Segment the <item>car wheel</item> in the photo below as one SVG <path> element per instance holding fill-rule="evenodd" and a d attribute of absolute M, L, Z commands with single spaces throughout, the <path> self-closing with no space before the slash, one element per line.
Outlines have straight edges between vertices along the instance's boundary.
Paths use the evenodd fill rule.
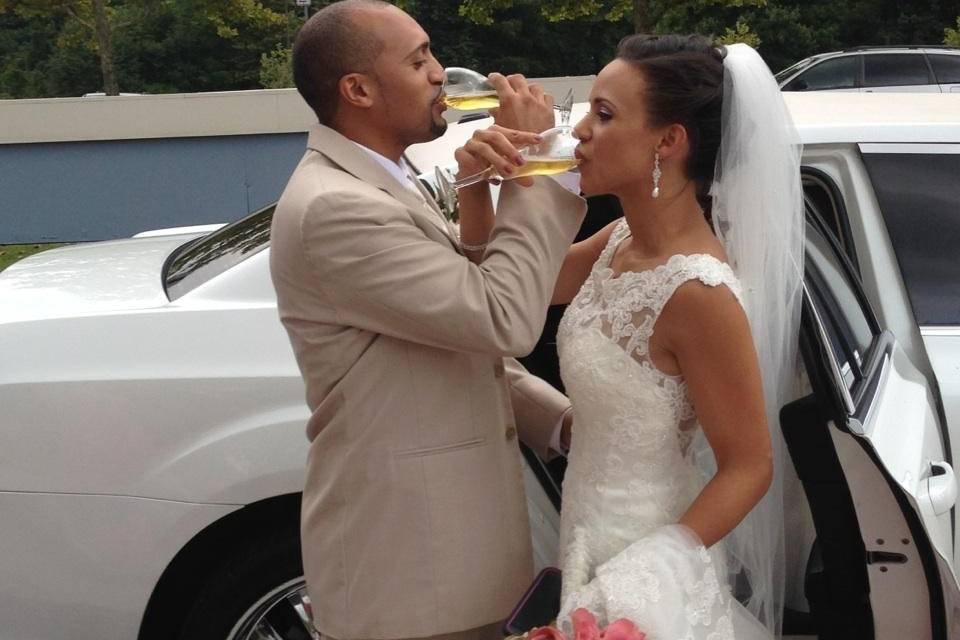
<path fill-rule="evenodd" d="M 208 577 L 182 628 L 179 640 L 320 640 L 311 623 L 311 611 L 303 574 L 298 530 L 286 530 L 255 540 L 241 547 Z"/>

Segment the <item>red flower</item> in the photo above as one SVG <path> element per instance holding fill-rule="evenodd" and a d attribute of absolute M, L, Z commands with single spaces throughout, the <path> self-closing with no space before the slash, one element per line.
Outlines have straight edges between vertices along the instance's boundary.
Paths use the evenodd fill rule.
<path fill-rule="evenodd" d="M 645 640 L 645 634 L 638 629 L 634 623 L 626 619 L 619 619 L 611 623 L 603 629 L 599 629 L 594 614 L 583 608 L 579 608 L 572 612 L 571 617 L 574 633 L 574 640 Z M 559 629 L 552 627 L 540 627 L 534 629 L 529 633 L 528 640 L 569 640 Z"/>

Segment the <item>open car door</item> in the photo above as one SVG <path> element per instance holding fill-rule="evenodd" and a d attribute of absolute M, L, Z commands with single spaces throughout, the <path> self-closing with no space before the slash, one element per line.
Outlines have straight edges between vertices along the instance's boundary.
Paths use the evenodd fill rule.
<path fill-rule="evenodd" d="M 808 500 L 816 534 L 805 580 L 805 592 L 820 639 L 888 638 L 933 639 L 960 638 L 960 594 L 953 568 L 953 541 L 952 512 L 957 496 L 957 484 L 951 463 L 949 444 L 927 381 L 908 359 L 892 334 L 879 326 L 851 266 L 830 233 L 814 214 L 808 216 L 801 352 L 813 392 L 783 408 L 780 420 L 788 448 Z"/>

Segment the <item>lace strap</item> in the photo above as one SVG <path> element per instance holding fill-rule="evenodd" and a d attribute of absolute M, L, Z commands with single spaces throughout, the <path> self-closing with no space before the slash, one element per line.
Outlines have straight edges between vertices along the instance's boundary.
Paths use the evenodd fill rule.
<path fill-rule="evenodd" d="M 688 255 L 678 254 L 670 258 L 662 267 L 664 271 L 659 290 L 659 295 L 652 305 L 656 316 L 659 316 L 665 306 L 676 290 L 683 284 L 691 280 L 698 280 L 704 284 L 713 287 L 725 285 L 729 288 L 739 302 L 743 306 L 741 287 L 739 281 L 731 268 L 728 264 L 709 254 L 694 254 Z"/>
<path fill-rule="evenodd" d="M 604 248 L 594 266 L 596 268 L 608 268 L 617 247 L 624 238 L 629 235 L 629 226 L 627 225 L 625 217 L 621 217 L 611 234 Z"/>

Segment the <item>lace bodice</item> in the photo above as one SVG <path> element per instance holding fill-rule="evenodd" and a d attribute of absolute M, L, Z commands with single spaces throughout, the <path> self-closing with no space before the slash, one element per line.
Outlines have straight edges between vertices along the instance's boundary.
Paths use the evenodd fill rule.
<path fill-rule="evenodd" d="M 562 625 L 576 606 L 587 606 L 601 619 L 608 613 L 632 618 L 651 638 L 733 638 L 730 617 L 731 599 L 720 589 L 715 565 L 722 559 L 698 546 L 662 533 L 679 520 L 703 484 L 691 459 L 691 440 L 698 426 L 684 379 L 659 370 L 650 358 L 650 343 L 658 318 L 675 291 L 684 283 L 695 279 L 709 286 L 727 286 L 740 300 L 740 286 L 730 266 L 707 254 L 676 255 L 654 269 L 615 275 L 609 265 L 617 246 L 630 232 L 621 219 L 587 279 L 565 313 L 557 335 L 562 378 L 574 408 L 574 427 L 564 486 L 561 528 L 561 565 L 563 572 Z M 678 633 L 681 627 L 666 623 L 656 614 L 674 595 L 689 629 L 709 630 L 714 636 Z"/>

